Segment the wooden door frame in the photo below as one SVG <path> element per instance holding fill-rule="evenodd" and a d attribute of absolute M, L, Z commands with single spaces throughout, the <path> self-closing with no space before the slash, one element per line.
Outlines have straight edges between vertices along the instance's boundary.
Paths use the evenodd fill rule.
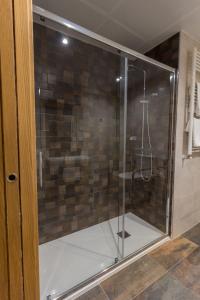
<path fill-rule="evenodd" d="M 39 299 L 39 285 L 38 281 L 39 276 L 38 265 L 38 218 L 37 195 L 37 190 L 36 185 L 37 181 L 36 170 L 36 140 L 35 117 L 35 105 L 34 82 L 34 71 L 33 48 L 33 30 L 32 7 L 32 0 L 13 0 L 14 4 L 15 35 L 16 65 L 16 74 L 18 105 L 18 128 L 19 150 L 20 187 L 21 210 L 22 218 L 22 243 L 23 263 L 24 285 L 24 300 L 35 300 Z"/>
<path fill-rule="evenodd" d="M 3 142 L 2 121 L 1 104 L 0 106 L 0 159 L 1 163 L 0 172 L 0 264 L 1 268 L 0 275 L 0 285 L 1 289 L 0 292 L 0 298 L 7 300 L 9 299 L 9 289 L 8 287 L 9 283 L 8 272 L 8 257 L 7 252 L 8 254 L 7 241 L 6 219 L 6 213 L 5 192 L 5 182 L 4 177 L 5 179 L 4 173 L 5 175 L 4 168 L 3 147 Z M 0 102 L 2 105 L 2 98 L 1 79 L 1 60 L 0 62 Z"/>
<path fill-rule="evenodd" d="M 11 1 L 2 0 L 0 4 L 4 6 L 0 10 L 0 36 L 1 86 L 1 113 L 2 137 L 1 135 L 2 159 L 1 163 L 2 169 L 1 173 L 3 176 L 2 185 L 3 197 L 1 200 L 1 206 L 3 206 L 3 202 L 4 200 L 5 217 L 6 225 L 7 253 L 3 254 L 7 257 L 8 283 L 8 289 L 9 299 L 15 299 L 19 300 L 23 299 L 22 261 L 21 258 L 22 254 L 21 249 L 21 229 L 19 185 L 18 152 L 17 121 L 17 104 L 16 89 L 15 66 L 14 44 L 13 25 L 13 20 L 12 16 L 13 8 Z M 14 182 L 8 182 L 7 177 L 14 172 L 18 179 Z"/>
<path fill-rule="evenodd" d="M 35 121 L 35 111 L 33 53 L 33 41 L 32 0 L 2 0 L 0 11 L 0 54 L 1 76 L 1 100 L 0 111 L 2 130 L 0 125 L 0 156 L 2 164 L 0 171 L 2 178 L 0 182 L 1 193 L 0 202 L 0 207 L 4 213 L 0 225 L 0 230 L 3 229 L 0 237 L 0 241 L 3 241 L 2 248 L 2 254 L 0 257 L 0 264 L 4 259 L 4 270 L 4 279 L 7 283 L 0 292 L 0 296 L 6 295 L 1 299 L 30 300 L 39 300 L 38 242 L 38 218 L 37 201 L 36 178 L 36 144 Z M 15 173 L 17 178 L 14 182 L 10 182 L 6 179 L 10 173 Z M 1 274 L 0 276 L 0 283 L 3 283 Z"/>

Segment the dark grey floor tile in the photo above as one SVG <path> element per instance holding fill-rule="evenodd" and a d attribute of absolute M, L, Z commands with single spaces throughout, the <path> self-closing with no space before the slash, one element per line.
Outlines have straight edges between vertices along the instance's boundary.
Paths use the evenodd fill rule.
<path fill-rule="evenodd" d="M 189 289 L 183 286 L 177 279 L 172 276 L 168 275 L 166 275 L 157 282 L 147 289 L 142 293 L 133 299 L 136 300 L 200 300 L 200 298 L 196 295 Z"/>
<path fill-rule="evenodd" d="M 77 300 L 109 300 L 109 299 L 105 293 L 100 286 L 98 286 L 94 288 L 89 291 L 76 299 Z"/>
<path fill-rule="evenodd" d="M 190 230 L 184 234 L 184 238 L 185 237 L 190 240 L 196 243 L 196 244 L 200 245 L 200 223 L 194 227 Z"/>
<path fill-rule="evenodd" d="M 131 299 L 143 290 L 148 287 L 153 283 L 164 275 L 166 271 L 163 267 L 150 257 L 149 256 L 145 256 L 121 271 L 110 278 L 101 283 L 101 285 L 110 299 L 113 300 L 127 300 Z"/>

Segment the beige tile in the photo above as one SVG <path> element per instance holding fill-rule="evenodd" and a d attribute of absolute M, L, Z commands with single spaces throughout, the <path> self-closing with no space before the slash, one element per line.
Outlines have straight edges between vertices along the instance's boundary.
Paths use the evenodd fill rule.
<path fill-rule="evenodd" d="M 164 268 L 168 269 L 172 267 L 181 260 L 186 257 L 194 251 L 198 246 L 194 243 L 190 241 L 185 238 L 179 238 L 165 244 L 157 249 L 151 253 L 149 255 L 162 265 Z"/>
<path fill-rule="evenodd" d="M 200 299 L 198 296 L 194 294 L 192 290 L 188 289 L 182 285 L 180 281 L 173 277 L 168 274 L 162 278 L 157 282 L 147 289 L 133 300 L 198 300 Z"/>
<path fill-rule="evenodd" d="M 109 300 L 109 299 L 105 293 L 100 286 L 98 286 L 94 288 L 89 291 L 76 299 L 77 300 Z"/>
<path fill-rule="evenodd" d="M 190 240 L 199 245 L 200 245 L 200 223 L 187 232 L 185 232 L 187 233 L 183 236 Z"/>
<path fill-rule="evenodd" d="M 148 287 L 162 276 L 166 272 L 165 269 L 154 260 L 147 256 L 146 256 L 141 259 L 137 261 L 115 275 L 108 279 L 104 281 L 101 285 L 110 299 L 113 300 L 127 300 L 131 299 L 137 295 L 143 290 Z"/>
<path fill-rule="evenodd" d="M 171 274 L 176 277 L 179 281 L 181 281 L 184 286 L 193 290 L 193 292 L 200 296 L 200 248 L 197 248 L 190 256 L 185 259 L 173 269 L 172 268 Z"/>

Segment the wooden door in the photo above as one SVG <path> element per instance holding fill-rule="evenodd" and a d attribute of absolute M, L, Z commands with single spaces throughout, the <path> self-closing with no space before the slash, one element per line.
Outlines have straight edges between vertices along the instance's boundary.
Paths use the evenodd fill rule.
<path fill-rule="evenodd" d="M 6 208 L 5 197 L 5 193 L 4 186 L 5 188 L 4 171 L 4 165 L 3 148 L 3 144 L 2 123 L 2 117 L 1 110 L 2 112 L 1 105 L 0 106 L 0 163 L 1 161 L 0 170 L 0 298 L 3 299 L 8 300 L 9 298 L 9 291 L 8 284 L 9 280 L 8 275 L 8 269 L 7 242 L 6 221 Z M 1 63 L 0 65 L 0 102 L 2 105 L 2 98 L 1 79 Z"/>
<path fill-rule="evenodd" d="M 0 263 L 1 267 L 0 282 L 0 299 L 31 300 L 39 300 L 38 267 L 38 239 L 37 216 L 36 170 L 35 139 L 35 109 L 33 67 L 32 14 L 32 3 L 28 0 L 2 0 L 0 11 L 0 57 L 1 75 L 0 134 L 0 157 L 1 161 L 0 176 L 0 187 L 1 191 L 0 200 L 0 251 Z"/>

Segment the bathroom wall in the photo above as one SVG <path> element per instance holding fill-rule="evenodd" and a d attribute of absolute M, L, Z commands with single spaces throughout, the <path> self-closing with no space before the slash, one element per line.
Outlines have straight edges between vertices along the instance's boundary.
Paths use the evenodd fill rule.
<path fill-rule="evenodd" d="M 185 119 L 185 115 L 188 96 L 188 81 L 191 68 L 191 62 L 190 55 L 195 46 L 200 49 L 200 43 L 184 32 L 181 32 L 180 39 L 179 66 L 179 72 L 177 104 L 176 142 L 175 157 L 174 191 L 173 208 L 172 228 L 173 236 L 176 237 L 189 229 L 200 221 L 200 186 L 199 182 L 200 176 L 200 154 L 194 154 L 192 159 L 184 159 L 187 148 L 187 135 L 184 131 L 186 124 Z"/>
<path fill-rule="evenodd" d="M 158 45 L 147 52 L 144 54 L 158 61 L 168 65 L 174 68 L 178 68 L 179 53 L 180 33 L 176 33 L 176 34 L 169 38 L 164 41 Z"/>
<path fill-rule="evenodd" d="M 116 216 L 120 213 L 120 209 L 118 200 L 120 196 L 119 179 L 118 175 L 119 169 L 119 84 L 116 80 L 120 73 L 120 56 L 111 53 L 68 36 L 69 45 L 65 46 L 62 42 L 63 34 L 34 23 L 35 65 L 37 132 L 38 178 L 39 226 L 40 244 L 104 221 Z M 42 185 L 40 176 L 41 168 L 40 153 L 42 153 Z"/>

